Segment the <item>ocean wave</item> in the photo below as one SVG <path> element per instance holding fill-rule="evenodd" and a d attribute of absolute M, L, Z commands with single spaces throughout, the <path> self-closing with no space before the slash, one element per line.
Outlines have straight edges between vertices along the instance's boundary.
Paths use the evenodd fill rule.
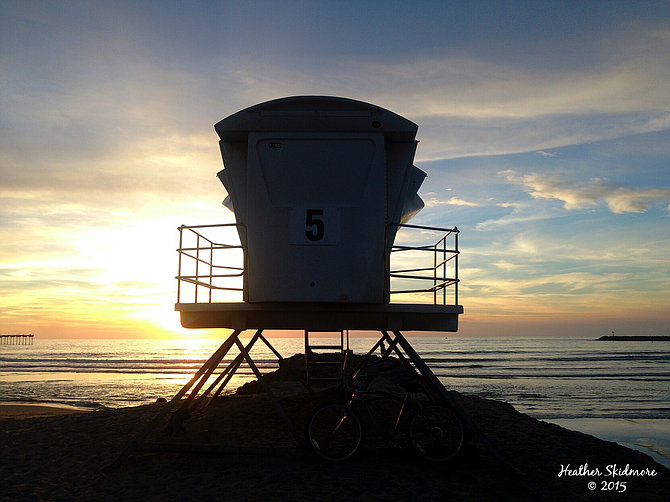
<path fill-rule="evenodd" d="M 528 357 L 517 357 L 519 356 L 507 357 L 423 357 L 424 361 L 428 364 L 460 363 L 475 362 L 504 363 L 513 362 L 516 364 L 522 364 L 525 362 L 536 364 L 550 362 L 567 362 L 572 363 L 583 362 L 626 362 L 631 361 L 670 362 L 670 354 L 625 354 L 576 356 L 554 356 L 548 355 Z"/>
<path fill-rule="evenodd" d="M 102 404 L 97 402 L 87 401 L 76 401 L 73 405 L 80 408 L 102 409 L 108 408 L 106 406 Z"/>
<path fill-rule="evenodd" d="M 614 411 L 610 413 L 586 413 L 582 412 L 568 413 L 548 413 L 544 412 L 536 413 L 525 411 L 526 414 L 539 420 L 568 419 L 625 419 L 629 420 L 642 419 L 670 419 L 670 410 L 652 412 L 644 411 L 636 412 L 622 412 Z"/>
<path fill-rule="evenodd" d="M 5 363 L 15 363 L 19 364 L 34 363 L 74 364 L 95 364 L 99 365 L 110 364 L 126 364 L 130 363 L 139 364 L 187 364 L 201 366 L 207 361 L 207 358 L 201 359 L 186 358 L 182 359 L 170 359 L 156 358 L 144 359 L 134 358 L 122 359 L 112 358 L 108 359 L 96 358 L 58 358 L 54 357 L 32 358 L 16 358 L 0 357 L 0 362 Z M 254 362 L 266 362 L 271 360 L 263 359 L 254 359 Z M 233 358 L 222 360 L 222 364 L 232 362 Z"/>
<path fill-rule="evenodd" d="M 2 363 L 2 373 L 21 373 L 64 372 L 84 372 L 99 373 L 103 372 L 118 373 L 137 373 L 141 374 L 154 373 L 159 374 L 181 372 L 196 372 L 206 361 L 180 360 L 133 360 L 129 359 L 117 360 L 71 359 L 43 359 L 9 360 L 5 359 Z M 279 367 L 277 361 L 269 360 L 254 360 L 255 364 L 264 369 Z M 228 361 L 223 361 L 220 367 L 222 368 L 231 363 L 232 359 Z"/>
<path fill-rule="evenodd" d="M 70 400 L 61 398 L 57 399 L 41 398 L 32 398 L 28 396 L 19 396 L 13 398 L 9 396 L 2 396 L 0 402 L 6 404 L 25 404 L 36 405 L 59 406 L 65 406 L 83 409 L 91 409 L 95 410 L 100 409 L 110 408 L 98 402 L 77 400 Z"/>
<path fill-rule="evenodd" d="M 662 371 L 651 373 L 639 373 L 635 372 L 629 373 L 599 373 L 595 372 L 581 373 L 552 373 L 535 370 L 532 372 L 521 373 L 516 370 L 510 370 L 510 372 L 492 373 L 462 374 L 455 374 L 439 372 L 435 372 L 439 379 L 440 378 L 502 380 L 521 379 L 578 379 L 601 380 L 642 381 L 656 381 L 663 382 L 670 381 L 670 375 Z M 511 371 L 516 371 L 516 373 L 511 373 Z"/>

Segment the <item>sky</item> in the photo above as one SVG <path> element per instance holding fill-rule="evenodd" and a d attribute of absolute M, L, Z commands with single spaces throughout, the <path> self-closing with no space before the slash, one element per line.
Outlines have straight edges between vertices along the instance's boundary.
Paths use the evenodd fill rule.
<path fill-rule="evenodd" d="M 223 167 L 213 124 L 234 112 L 263 101 L 293 95 L 334 95 L 369 102 L 403 115 L 419 125 L 416 165 L 428 174 L 420 192 L 427 205 L 412 223 L 460 228 L 460 334 L 473 336 L 647 334 L 670 334 L 670 5 L 666 2 L 350 2 L 342 1 L 284 2 L 0 1 L 0 333 L 32 332 L 42 337 L 109 338 L 220 336 L 220 332 L 184 330 L 175 311 L 178 225 L 229 223 L 234 217 L 220 204 L 226 193 L 214 175 Z"/>

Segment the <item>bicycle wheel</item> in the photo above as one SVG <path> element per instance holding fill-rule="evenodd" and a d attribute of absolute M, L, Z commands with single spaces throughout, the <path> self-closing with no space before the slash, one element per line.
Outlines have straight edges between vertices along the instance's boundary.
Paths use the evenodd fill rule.
<path fill-rule="evenodd" d="M 312 412 L 306 424 L 305 433 L 306 441 L 309 449 L 321 459 L 334 462 L 347 460 L 353 457 L 359 450 L 364 441 L 365 433 L 361 420 L 353 410 L 346 411 L 346 405 L 338 402 L 328 402 L 320 405 Z"/>
<path fill-rule="evenodd" d="M 462 447 L 464 440 L 464 430 L 462 424 L 455 414 L 442 405 L 431 404 L 416 410 L 409 420 L 407 436 L 413 448 L 421 457 L 433 461 L 446 461 L 455 457 Z"/>

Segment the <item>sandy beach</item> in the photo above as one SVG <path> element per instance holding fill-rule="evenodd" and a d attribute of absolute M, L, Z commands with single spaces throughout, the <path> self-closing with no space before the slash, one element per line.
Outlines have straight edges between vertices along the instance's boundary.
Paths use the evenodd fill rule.
<path fill-rule="evenodd" d="M 88 411 L 78 408 L 61 405 L 32 404 L 26 403 L 16 404 L 0 403 L 0 419 L 10 418 L 19 419 L 42 417 L 65 415 L 75 413 L 84 413 Z"/>
<path fill-rule="evenodd" d="M 2 501 L 93 500 L 114 501 L 139 500 L 290 500 L 305 501 L 466 500 L 470 501 L 517 500 L 565 501 L 570 500 L 667 500 L 670 471 L 639 451 L 531 418 L 505 403 L 455 394 L 455 398 L 498 451 L 513 472 L 483 449 L 476 440 L 470 439 L 462 456 L 448 464 L 421 462 L 407 452 L 388 448 L 371 434 L 362 455 L 346 464 L 324 465 L 300 449 L 265 394 L 243 393 L 215 400 L 211 405 L 196 410 L 186 425 L 188 433 L 174 438 L 161 433 L 161 424 L 146 441 L 180 447 L 217 445 L 276 448 L 271 455 L 238 454 L 135 452 L 120 466 L 102 475 L 100 470 L 110 465 L 141 428 L 156 415 L 164 404 L 78 413 L 71 410 L 16 405 L 0 407 Z M 333 390 L 308 394 L 293 382 L 274 381 L 272 385 L 291 420 L 301 433 L 306 416 L 316 404 L 331 397 Z M 39 412 L 50 412 L 52 416 L 34 416 Z"/>

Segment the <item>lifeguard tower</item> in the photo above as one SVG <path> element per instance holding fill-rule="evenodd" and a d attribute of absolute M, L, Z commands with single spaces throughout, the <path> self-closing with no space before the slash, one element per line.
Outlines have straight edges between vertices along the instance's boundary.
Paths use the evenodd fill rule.
<path fill-rule="evenodd" d="M 392 112 L 367 103 L 336 97 L 301 96 L 279 99 L 255 105 L 229 116 L 215 125 L 225 168 L 217 174 L 227 192 L 224 205 L 234 213 L 236 223 L 207 226 L 180 226 L 177 308 L 184 328 L 232 328 L 232 334 L 150 425 L 148 431 L 194 387 L 185 403 L 172 416 L 177 419 L 215 390 L 217 396 L 243 361 L 248 363 L 300 445 L 302 440 L 265 382 L 248 352 L 261 339 L 281 361 L 281 357 L 263 335 L 263 330 L 303 330 L 309 389 L 310 354 L 320 349 L 336 348 L 345 356 L 344 342 L 349 330 L 377 331 L 382 335 L 368 355 L 381 348 L 383 358 L 394 353 L 424 377 L 430 397 L 450 402 L 450 395 L 404 337 L 402 331 L 456 331 L 463 308 L 458 304 L 458 229 L 408 225 L 409 220 L 424 206 L 418 192 L 426 174 L 413 165 L 418 125 Z M 314 345 L 310 341 L 310 332 L 340 332 L 340 347 Z M 240 354 L 213 380 L 199 398 L 195 398 L 234 344 Z M 243 330 L 256 330 L 246 346 L 239 340 Z M 127 451 L 132 451 L 148 434 L 140 435 Z"/>
<path fill-rule="evenodd" d="M 388 110 L 354 100 L 330 97 L 291 97 L 263 103 L 238 112 L 216 124 L 225 169 L 217 174 L 229 194 L 223 204 L 235 213 L 238 247 L 215 241 L 215 231 L 220 235 L 231 226 L 181 227 L 179 283 L 177 306 L 183 326 L 192 328 L 347 330 L 425 330 L 456 331 L 462 307 L 458 305 L 458 229 L 440 229 L 406 225 L 424 205 L 417 193 L 426 174 L 413 165 L 418 125 Z M 401 228 L 421 236 L 442 232 L 433 242 L 423 242 L 410 246 L 394 242 Z M 422 265 L 394 270 L 396 252 L 411 256 L 427 252 Z M 215 301 L 216 294 L 233 290 L 241 292 L 241 301 Z M 402 294 L 412 302 L 390 302 Z M 229 266 L 235 250 L 239 251 L 236 266 Z M 405 286 L 392 291 L 392 279 Z M 185 298 L 185 286 L 191 286 L 189 298 Z"/>

